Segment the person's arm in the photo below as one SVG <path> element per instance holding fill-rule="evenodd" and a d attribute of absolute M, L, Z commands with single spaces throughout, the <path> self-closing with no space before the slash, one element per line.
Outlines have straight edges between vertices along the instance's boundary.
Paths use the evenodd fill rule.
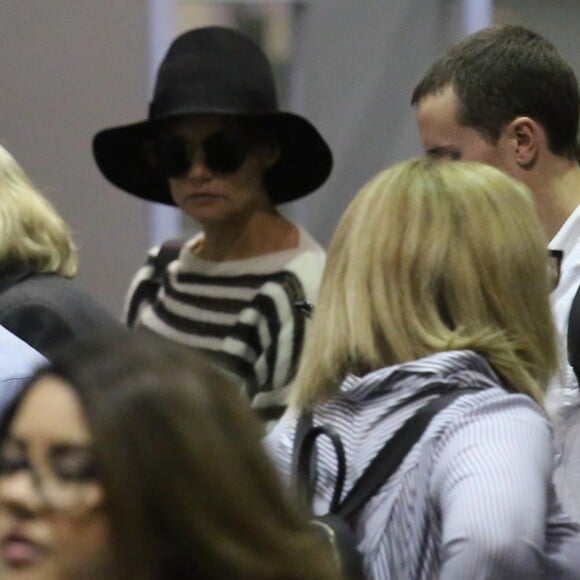
<path fill-rule="evenodd" d="M 30 302 L 17 305 L 3 311 L 0 322 L 3 326 L 30 346 L 45 356 L 49 356 L 51 351 L 74 338 L 75 334 L 64 312 L 60 312 L 54 305 L 37 302 Z"/>
<path fill-rule="evenodd" d="M 144 307 L 152 302 L 160 285 L 154 279 L 155 270 L 154 263 L 161 247 L 157 246 L 149 251 L 146 263 L 136 272 L 130 284 L 125 298 L 121 320 L 124 324 L 130 327 L 134 327 L 139 318 L 139 314 Z"/>
<path fill-rule="evenodd" d="M 288 284 L 277 281 L 273 281 L 265 284 L 252 303 L 240 313 L 238 322 L 231 335 L 224 340 L 223 351 L 230 359 L 233 369 L 244 379 L 253 408 L 261 419 L 266 422 L 278 419 L 283 413 L 286 407 L 287 386 L 294 373 L 303 342 L 305 321 L 302 314 L 294 306 L 294 293 L 288 291 Z"/>
<path fill-rule="evenodd" d="M 145 265 L 138 270 L 131 283 L 124 304 L 122 320 L 128 327 L 134 327 L 138 321 L 140 313 L 145 306 L 154 302 L 158 292 L 163 284 L 164 277 L 171 262 L 178 259 L 181 249 L 186 241 L 182 239 L 175 238 L 167 240 L 160 246 L 156 246 L 150 249 Z"/>
<path fill-rule="evenodd" d="M 440 510 L 442 527 L 440 580 L 473 579 L 524 579 L 544 578 L 546 567 L 545 549 L 546 541 L 546 527 L 553 462 L 552 438 L 549 426 L 537 408 L 522 395 L 508 395 L 502 400 L 483 404 L 463 418 L 446 443 L 438 460 L 432 483 L 432 494 Z"/>

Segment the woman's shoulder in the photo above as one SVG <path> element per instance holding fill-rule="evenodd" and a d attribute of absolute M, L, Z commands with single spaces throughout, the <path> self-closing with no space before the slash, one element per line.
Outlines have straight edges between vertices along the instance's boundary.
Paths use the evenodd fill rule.
<path fill-rule="evenodd" d="M 551 437 L 550 423 L 541 407 L 527 395 L 508 392 L 486 361 L 471 351 L 452 351 L 377 370 L 361 377 L 350 375 L 344 380 L 334 398 L 319 407 L 324 419 L 341 422 L 346 409 L 355 414 L 345 422 L 346 432 L 355 424 L 367 439 L 374 437 L 373 433 L 379 433 L 379 438 L 398 429 L 406 418 L 413 416 L 424 406 L 447 392 L 456 392 L 461 394 L 454 398 L 434 416 L 427 430 L 425 441 L 430 441 L 430 445 L 444 445 L 456 436 L 507 424 L 518 422 L 524 432 L 527 427 L 543 431 L 547 438 Z"/>
<path fill-rule="evenodd" d="M 68 298 L 77 293 L 73 283 L 70 279 L 62 277 L 56 274 L 50 274 L 32 273 L 1 293 L 0 294 L 0 308 L 4 309 L 21 305 L 40 303 L 48 304 L 59 301 L 64 298 Z"/>
<path fill-rule="evenodd" d="M 299 242 L 293 252 L 293 258 L 288 267 L 290 268 L 298 266 L 310 266 L 316 268 L 323 268 L 326 260 L 326 255 L 325 251 L 318 241 L 301 226 L 297 226 L 299 233 Z"/>
<path fill-rule="evenodd" d="M 214 262 L 201 259 L 187 249 L 195 242 L 188 241 L 179 255 L 179 259 L 172 267 L 177 268 L 180 273 L 202 278 L 214 279 L 217 284 L 221 280 L 231 284 L 238 284 L 257 289 L 266 294 L 275 291 L 276 286 L 283 287 L 292 292 L 298 287 L 303 288 L 299 292 L 305 294 L 307 299 L 312 299 L 319 286 L 325 262 L 325 254 L 321 247 L 305 232 L 301 232 L 299 244 L 293 248 L 242 259 Z M 158 248 L 153 248 L 148 256 L 150 264 L 158 259 L 159 252 Z"/>
<path fill-rule="evenodd" d="M 18 315 L 23 320 L 37 316 L 42 313 L 60 318 L 73 328 L 86 325 L 93 324 L 98 327 L 107 325 L 114 326 L 119 325 L 118 321 L 109 313 L 107 309 L 86 292 L 77 286 L 73 280 L 54 274 L 34 274 L 16 284 L 0 295 L 0 317 L 5 318 Z"/>

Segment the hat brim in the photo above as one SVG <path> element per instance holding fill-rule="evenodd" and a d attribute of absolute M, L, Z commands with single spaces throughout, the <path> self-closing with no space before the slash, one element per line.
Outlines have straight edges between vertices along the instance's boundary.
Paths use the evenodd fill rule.
<path fill-rule="evenodd" d="M 305 196 L 317 189 L 327 180 L 332 168 L 332 156 L 329 146 L 314 126 L 304 118 L 292 113 L 279 111 L 255 115 L 231 115 L 250 119 L 254 118 L 270 129 L 277 138 L 281 151 L 280 159 L 266 174 L 265 179 L 269 194 L 274 204 L 285 203 Z M 108 181 L 117 187 L 141 199 L 174 206 L 167 178 L 154 169 L 146 158 L 144 144 L 167 118 L 162 118 L 106 129 L 96 134 L 93 140 L 93 154 L 99 168 Z"/>

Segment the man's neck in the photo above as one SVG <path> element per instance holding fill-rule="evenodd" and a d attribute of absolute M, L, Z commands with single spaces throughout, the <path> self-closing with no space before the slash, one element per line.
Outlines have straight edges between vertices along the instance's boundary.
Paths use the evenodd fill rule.
<path fill-rule="evenodd" d="M 542 166 L 534 168 L 534 173 L 527 181 L 528 186 L 532 189 L 539 216 L 549 241 L 553 238 L 568 218 L 580 204 L 580 168 L 576 162 L 568 159 L 556 156 L 551 156 L 543 160 Z"/>

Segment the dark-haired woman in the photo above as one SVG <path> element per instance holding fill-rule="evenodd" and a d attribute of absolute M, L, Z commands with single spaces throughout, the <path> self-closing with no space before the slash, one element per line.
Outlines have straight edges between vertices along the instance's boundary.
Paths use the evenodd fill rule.
<path fill-rule="evenodd" d="M 324 264 L 324 251 L 304 230 L 277 212 L 276 205 L 302 197 L 321 186 L 330 173 L 332 158 L 327 143 L 305 118 L 279 110 L 270 65 L 260 48 L 240 33 L 226 28 L 211 27 L 188 31 L 173 42 L 160 68 L 147 121 L 101 131 L 94 139 L 95 160 L 106 178 L 122 190 L 147 200 L 174 205 L 200 225 L 203 232 L 181 245 L 174 258 L 165 246 L 153 248 L 146 263 L 134 278 L 126 301 L 125 318 L 130 326 L 142 327 L 175 342 L 216 355 L 225 366 L 242 377 L 253 406 L 265 418 L 276 418 L 284 408 L 285 388 L 295 370 L 303 340 L 304 320 L 294 303 L 315 300 Z"/>
<path fill-rule="evenodd" d="M 260 443 L 261 430 L 251 412 L 240 403 L 240 393 L 222 374 L 190 351 L 138 333 L 125 333 L 121 336 L 78 343 L 54 357 L 52 363 L 36 374 L 7 413 L 0 434 L 0 574 L 3 580 L 167 580 L 243 578 L 249 580 L 329 580 L 337 578 L 332 562 L 307 527 L 307 523 L 287 500 Z"/>

